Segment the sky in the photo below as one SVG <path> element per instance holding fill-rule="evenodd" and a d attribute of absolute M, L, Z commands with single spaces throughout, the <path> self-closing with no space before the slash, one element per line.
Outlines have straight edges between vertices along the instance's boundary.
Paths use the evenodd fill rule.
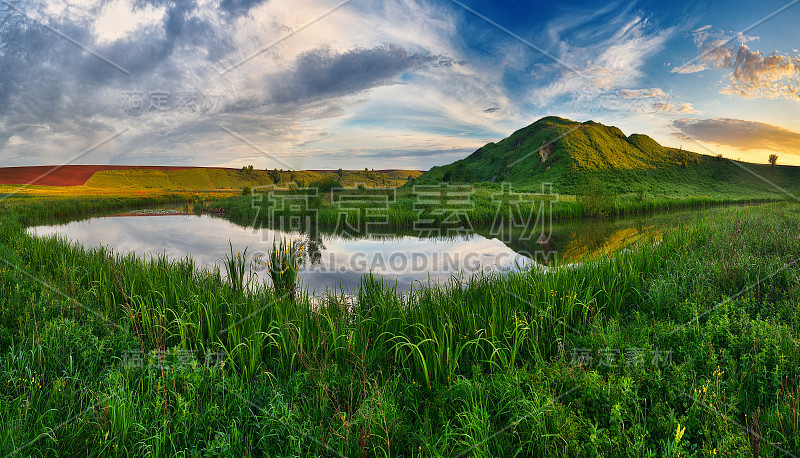
<path fill-rule="evenodd" d="M 626 134 L 645 133 L 665 145 L 764 164 L 771 153 L 779 154 L 778 164 L 800 163 L 800 0 L 745 2 L 570 2 L 429 0 L 0 0 L 0 166 L 77 164 L 213 166 L 294 169 L 426 169 L 462 158 L 489 141 L 497 141 L 547 115 L 617 126 Z"/>

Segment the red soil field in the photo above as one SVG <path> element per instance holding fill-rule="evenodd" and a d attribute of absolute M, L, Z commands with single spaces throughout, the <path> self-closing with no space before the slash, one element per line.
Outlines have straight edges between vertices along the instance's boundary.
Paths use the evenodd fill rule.
<path fill-rule="evenodd" d="M 0 167 L 0 184 L 59 186 L 74 186 L 83 185 L 96 172 L 108 170 L 144 169 L 161 170 L 179 170 L 188 169 L 193 167 L 138 166 L 83 165 L 82 165 L 68 165 L 64 166 L 40 166 L 18 167 Z"/>

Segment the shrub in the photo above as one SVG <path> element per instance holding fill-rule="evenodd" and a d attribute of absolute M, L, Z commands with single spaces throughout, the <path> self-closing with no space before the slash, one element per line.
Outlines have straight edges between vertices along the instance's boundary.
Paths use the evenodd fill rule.
<path fill-rule="evenodd" d="M 328 176 L 321 179 L 317 181 L 311 182 L 311 187 L 317 188 L 319 193 L 326 193 L 330 191 L 335 188 L 341 187 L 341 183 L 337 179 L 332 176 Z"/>

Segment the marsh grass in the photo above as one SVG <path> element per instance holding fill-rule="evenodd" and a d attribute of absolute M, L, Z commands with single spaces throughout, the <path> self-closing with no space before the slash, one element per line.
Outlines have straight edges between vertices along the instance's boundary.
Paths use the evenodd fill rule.
<path fill-rule="evenodd" d="M 291 240 L 281 239 L 279 240 L 273 240 L 272 248 L 268 255 L 268 270 L 276 296 L 280 297 L 287 296 L 292 303 L 295 299 L 297 286 L 298 273 L 302 259 L 304 248 L 303 242 L 299 240 Z"/>
<path fill-rule="evenodd" d="M 246 246 L 243 252 L 234 252 L 232 245 L 229 240 L 229 245 L 230 253 L 224 257 L 223 262 L 229 283 L 234 292 L 243 294 L 248 285 L 252 276 L 248 277 L 248 281 L 244 281 L 248 265 L 247 256 L 247 252 L 248 248 Z"/>
<path fill-rule="evenodd" d="M 300 290 L 293 299 L 261 283 L 237 290 L 219 269 L 200 269 L 190 260 L 142 259 L 97 248 L 87 249 L 56 238 L 35 238 L 25 234 L 26 209 L 1 216 L 0 255 L 7 263 L 0 266 L 0 448 L 8 451 L 37 437 L 36 450 L 54 454 L 80 449 L 91 455 L 144 453 L 176 455 L 189 448 L 206 454 L 277 455 L 345 454 L 351 456 L 452 455 L 471 450 L 472 455 L 641 455 L 669 453 L 678 422 L 687 429 L 679 442 L 685 453 L 737 455 L 751 453 L 749 435 L 735 425 L 758 411 L 762 453 L 800 450 L 797 407 L 800 357 L 797 260 L 800 256 L 796 205 L 779 204 L 726 211 L 591 263 L 557 269 L 477 277 L 447 285 L 422 286 L 406 294 L 379 277 L 365 276 L 352 301 L 334 292 L 315 302 Z M 647 355 L 644 365 L 582 366 L 570 362 L 574 349 L 624 349 L 637 347 Z M 126 364 L 123 355 L 131 351 L 157 356 L 154 364 Z M 650 362 L 655 350 L 672 350 L 674 365 L 666 366 Z M 292 260 L 294 251 L 283 241 L 275 265 Z M 203 364 L 205 355 L 221 353 L 225 366 Z M 84 421 L 54 426 L 90 407 Z M 185 365 L 168 362 L 182 351 L 193 356 Z M 706 385 L 702 400 L 693 394 Z"/>

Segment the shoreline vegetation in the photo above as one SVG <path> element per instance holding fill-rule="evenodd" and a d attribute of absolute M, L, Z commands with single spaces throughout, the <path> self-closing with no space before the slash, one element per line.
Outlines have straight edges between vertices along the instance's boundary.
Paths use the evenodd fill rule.
<path fill-rule="evenodd" d="M 305 295 L 278 294 L 269 286 L 235 287 L 217 270 L 198 270 L 190 259 L 145 261 L 99 248 L 87 249 L 56 238 L 39 239 L 26 234 L 26 226 L 48 219 L 78 217 L 109 210 L 187 201 L 186 195 L 156 197 L 14 198 L 0 205 L 0 450 L 25 454 L 59 455 L 81 450 L 87 455 L 228 456 L 581 456 L 728 456 L 797 454 L 800 450 L 800 281 L 800 229 L 797 204 L 787 202 L 728 209 L 663 234 L 660 244 L 651 239 L 591 263 L 545 273 L 532 271 L 475 278 L 464 287 L 425 287 L 403 296 L 376 277 L 364 276 L 354 304 L 333 293 L 314 305 Z M 496 212 L 484 192 L 475 207 L 476 223 Z M 250 198 L 240 197 L 217 203 L 235 216 Z M 407 206 L 393 214 L 398 223 L 409 215 Z M 563 207 L 563 215 L 577 215 L 576 204 Z"/>
<path fill-rule="evenodd" d="M 778 202 L 787 199 L 776 196 L 754 196 L 728 197 L 690 196 L 682 197 L 647 196 L 639 194 L 613 195 L 598 191 L 580 196 L 508 191 L 495 187 L 447 185 L 411 189 L 386 190 L 343 188 L 328 186 L 312 188 L 266 188 L 253 190 L 247 195 L 229 197 L 200 202 L 195 211 L 223 214 L 227 217 L 242 222 L 271 225 L 275 219 L 313 214 L 316 221 L 323 226 L 337 226 L 346 213 L 361 212 L 362 218 L 366 211 L 383 218 L 383 226 L 391 228 L 405 228 L 414 226 L 421 214 L 430 215 L 434 224 L 446 224 L 442 219 L 452 215 L 451 209 L 468 207 L 465 218 L 460 221 L 478 225 L 491 225 L 499 215 L 510 215 L 519 223 L 542 223 L 543 218 L 562 220 L 592 217 L 615 217 L 662 211 L 732 205 Z M 304 201 L 298 210 L 282 204 L 286 196 L 302 196 L 311 189 L 313 197 Z M 344 205 L 337 200 L 344 194 L 349 200 Z M 369 200 L 377 196 L 387 196 L 386 201 Z M 460 196 L 452 197 L 454 193 L 465 193 Z M 431 198 L 431 193 L 438 194 Z"/>

